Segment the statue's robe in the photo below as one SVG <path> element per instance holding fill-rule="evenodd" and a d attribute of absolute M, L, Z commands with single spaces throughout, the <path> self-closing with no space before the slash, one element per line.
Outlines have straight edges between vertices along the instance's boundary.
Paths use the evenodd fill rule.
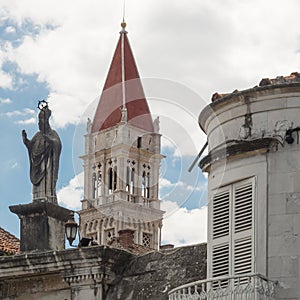
<path fill-rule="evenodd" d="M 57 203 L 56 192 L 56 184 L 58 176 L 59 161 L 61 150 L 61 142 L 59 137 L 55 130 L 49 129 L 44 135 L 41 131 L 37 132 L 29 143 L 28 148 L 30 163 L 30 178 L 33 185 L 33 200 L 43 200 L 48 201 L 53 203 Z"/>

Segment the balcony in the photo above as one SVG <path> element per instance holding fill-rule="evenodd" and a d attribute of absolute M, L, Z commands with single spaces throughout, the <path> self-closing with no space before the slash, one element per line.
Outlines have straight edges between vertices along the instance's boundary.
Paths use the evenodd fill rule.
<path fill-rule="evenodd" d="M 276 300 L 276 283 L 259 274 L 248 274 L 250 275 L 231 276 L 222 277 L 198 281 L 175 288 L 168 293 L 169 297 L 169 300 L 214 300 L 214 299 L 221 300 Z"/>

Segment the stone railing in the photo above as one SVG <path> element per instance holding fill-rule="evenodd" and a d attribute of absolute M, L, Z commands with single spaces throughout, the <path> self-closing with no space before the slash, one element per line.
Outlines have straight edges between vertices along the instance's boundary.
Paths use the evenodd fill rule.
<path fill-rule="evenodd" d="M 276 283 L 259 274 L 248 274 L 239 276 L 222 277 L 204 280 L 194 282 L 181 286 L 169 291 L 169 300 L 215 300 L 213 299 L 222 300 L 276 300 L 275 291 L 276 293 Z"/>
<path fill-rule="evenodd" d="M 132 203 L 138 204 L 145 207 L 157 209 L 160 209 L 160 201 L 155 201 L 155 199 L 149 199 L 142 196 L 134 195 L 133 195 L 126 191 L 117 191 L 117 192 L 103 196 L 101 196 L 97 198 L 92 200 L 92 205 L 96 206 L 104 204 L 107 204 L 119 201 L 126 201 Z M 88 200 L 83 200 L 85 201 L 83 205 L 84 208 L 88 208 Z"/>

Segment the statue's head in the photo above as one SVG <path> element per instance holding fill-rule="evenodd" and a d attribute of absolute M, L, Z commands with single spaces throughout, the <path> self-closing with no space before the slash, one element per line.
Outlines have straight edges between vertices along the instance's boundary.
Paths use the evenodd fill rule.
<path fill-rule="evenodd" d="M 47 107 L 49 106 L 46 106 L 41 109 L 39 114 L 38 117 L 39 121 L 38 122 L 39 130 L 44 132 L 50 128 L 49 119 L 51 115 L 51 110 Z"/>

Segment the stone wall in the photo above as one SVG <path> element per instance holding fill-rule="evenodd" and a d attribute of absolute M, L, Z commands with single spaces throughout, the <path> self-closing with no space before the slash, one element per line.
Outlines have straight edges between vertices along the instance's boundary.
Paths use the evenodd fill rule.
<path fill-rule="evenodd" d="M 120 276 L 123 271 L 127 261 L 130 261 L 132 255 L 126 251 L 101 246 L 91 247 L 63 250 L 61 251 L 53 251 L 25 254 L 6 257 L 0 257 L 0 300 L 57 300 L 66 300 L 95 299 L 100 300 L 105 299 L 105 292 L 116 276 Z"/>
<path fill-rule="evenodd" d="M 168 299 L 167 292 L 171 289 L 182 284 L 205 278 L 206 274 L 206 244 L 189 246 L 152 252 L 142 255 L 135 255 L 127 251 L 109 247 L 99 246 L 64 250 L 25 254 L 8 257 L 0 257 L 0 300 L 6 300 L 109 300 L 133 300 L 146 299 L 157 300 Z"/>
<path fill-rule="evenodd" d="M 117 277 L 115 281 L 108 291 L 107 296 L 107 300 L 141 300 L 139 299 L 163 300 L 168 299 L 168 291 L 171 289 L 186 283 L 206 278 L 206 244 L 198 244 L 196 245 L 188 246 L 152 252 L 141 256 L 133 257 L 126 267 L 122 276 Z"/>

